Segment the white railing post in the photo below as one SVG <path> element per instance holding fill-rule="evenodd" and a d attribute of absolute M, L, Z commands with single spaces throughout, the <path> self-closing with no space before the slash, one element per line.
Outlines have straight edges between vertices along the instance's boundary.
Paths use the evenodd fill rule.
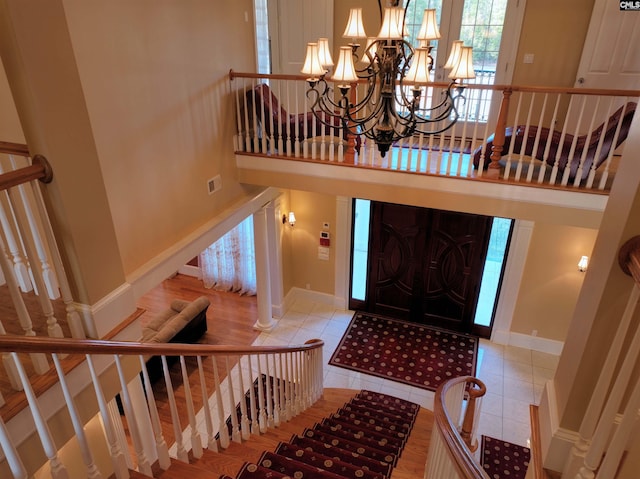
<path fill-rule="evenodd" d="M 151 420 L 152 428 L 155 439 L 155 445 L 158 458 L 158 464 L 162 470 L 168 469 L 170 465 L 170 458 L 166 441 L 163 434 L 159 416 L 151 382 L 148 373 L 145 360 L 143 356 L 139 356 L 139 357 L 143 379 L 143 385 Z"/>
<path fill-rule="evenodd" d="M 28 229 L 25 208 L 19 197 L 16 197 L 16 193 L 13 189 L 9 189 L 8 193 L 10 201 L 16 215 L 16 223 L 25 248 L 38 293 L 37 296 L 44 314 L 46 318 L 49 336 L 63 338 L 62 330 L 55 317 L 52 305 L 50 300 L 46 293 L 47 290 L 44 281 L 42 273 L 36 265 L 38 259 L 34 242 L 34 238 L 30 233 Z"/>
<path fill-rule="evenodd" d="M 251 434 L 259 434 L 259 424 L 257 411 L 256 406 L 256 401 L 254 387 L 254 379 L 252 363 L 252 355 L 247 353 L 247 357 L 249 369 L 249 397 L 251 430 Z M 255 380 L 259 388 L 259 378 Z"/>
<path fill-rule="evenodd" d="M 246 390 L 244 385 L 242 363 L 242 355 L 238 357 L 237 369 L 239 376 L 239 384 L 240 390 L 239 401 L 241 416 L 240 424 L 241 436 L 243 440 L 248 440 L 250 436 L 250 427 L 251 427 L 247 412 L 247 407 L 245 394 Z"/>
<path fill-rule="evenodd" d="M 87 439 L 82 422 L 79 416 L 72 396 L 67 384 L 65 373 L 55 352 L 52 357 L 66 404 L 72 423 L 83 461 L 87 469 L 87 478 L 92 479 L 101 479 L 102 475 L 95 464 Z"/>
<path fill-rule="evenodd" d="M 119 445 L 115 432 L 113 422 L 109 413 L 107 404 L 105 400 L 103 391 L 91 357 L 90 355 L 86 355 L 86 358 L 99 407 L 103 427 L 109 448 L 115 475 L 117 479 L 127 479 L 130 477 L 126 458 Z"/>
<path fill-rule="evenodd" d="M 234 398 L 234 392 L 232 375 L 232 371 L 230 367 L 229 361 L 229 357 L 225 356 L 226 371 L 227 375 L 228 389 L 229 400 L 230 410 L 230 415 L 232 428 L 231 437 L 232 440 L 239 443 L 241 442 L 241 437 L 237 414 L 236 409 L 236 402 Z M 226 423 L 222 423 L 225 425 L 222 427 L 226 427 Z"/>
<path fill-rule="evenodd" d="M 51 255 L 55 271 L 58 275 L 58 283 L 62 299 L 65 305 L 67 316 L 67 322 L 69 326 L 72 337 L 76 339 L 86 339 L 86 336 L 81 318 L 74 305 L 74 301 L 68 280 L 49 217 L 45 207 L 43 198 L 39 185 L 35 182 L 31 182 L 32 189 L 39 215 L 42 220 L 44 233 Z"/>
<path fill-rule="evenodd" d="M 144 474 L 152 476 L 151 466 L 145 454 L 139 429 L 138 427 L 126 381 L 120 359 L 119 355 L 114 355 L 114 358 L 118 374 L 121 388 L 121 397 L 131 438 L 138 462 L 138 470 Z"/>
<path fill-rule="evenodd" d="M 0 416 L 0 452 L 2 452 L 8 464 L 14 479 L 27 479 L 27 472 L 17 451 L 14 445 L 14 443 L 9 436 L 4 422 Z"/>
<path fill-rule="evenodd" d="M 180 423 L 174 391 L 167 362 L 166 356 L 162 354 L 161 359 L 163 372 L 169 404 L 176 445 L 177 457 L 180 461 L 188 463 L 188 454 L 184 447 L 182 432 L 182 428 Z"/>
<path fill-rule="evenodd" d="M 4 194 L 0 194 L 0 222 L 8 247 L 7 251 L 11 256 L 13 264 L 12 268 L 21 290 L 24 292 L 32 291 L 33 288 L 26 263 L 21 250 L 15 238 L 13 225 L 9 220 L 9 213 L 12 217 L 12 211 L 8 201 L 8 197 Z M 4 273 L 6 278 L 8 273 Z"/>
<path fill-rule="evenodd" d="M 66 467 L 61 463 L 57 454 L 57 450 L 47 423 L 40 410 L 39 404 L 29 381 L 29 379 L 21 363 L 17 353 L 13 352 L 11 354 L 19 374 L 28 403 L 45 454 L 49 460 L 49 463 L 52 479 L 68 479 L 68 473 Z"/>
<path fill-rule="evenodd" d="M 196 459 L 202 457 L 203 452 L 202 441 L 198 433 L 195 417 L 195 411 L 186 364 L 185 357 L 181 355 L 180 358 L 180 363 L 183 380 L 183 385 L 185 397 L 185 400 L 190 428 L 190 437 L 193 457 Z"/>
<path fill-rule="evenodd" d="M 214 452 L 218 452 L 218 448 L 213 427 L 213 423 L 211 413 L 211 408 L 209 402 L 209 396 L 205 379 L 203 364 L 201 355 L 196 357 L 198 367 L 199 377 L 203 400 L 203 410 L 205 418 L 205 424 L 207 436 L 207 449 L 208 449 Z M 218 392 L 217 386 L 215 391 Z"/>
<path fill-rule="evenodd" d="M 223 402 L 221 386 L 217 364 L 216 355 L 211 357 L 214 375 L 214 383 L 217 409 L 218 413 L 219 428 L 220 446 L 225 450 L 229 445 L 230 441 L 229 432 L 225 422 Z"/>

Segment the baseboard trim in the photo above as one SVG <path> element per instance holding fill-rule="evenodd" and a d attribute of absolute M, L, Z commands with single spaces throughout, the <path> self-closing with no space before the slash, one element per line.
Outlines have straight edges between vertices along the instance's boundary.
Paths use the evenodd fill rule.
<path fill-rule="evenodd" d="M 202 277 L 202 273 L 200 268 L 196 266 L 185 264 L 178 269 L 178 273 L 181 274 L 199 279 L 203 278 Z"/>
<path fill-rule="evenodd" d="M 74 306 L 82 318 L 84 328 L 88 337 L 92 339 L 100 339 L 120 324 L 122 320 L 132 314 L 136 309 L 136 302 L 133 291 L 132 285 L 128 283 L 124 283 L 92 305 L 80 303 L 74 303 Z"/>
<path fill-rule="evenodd" d="M 285 311 L 288 311 L 293 303 L 298 300 L 302 300 L 311 301 L 336 307 L 337 304 L 341 304 L 340 298 L 337 298 L 335 295 L 294 287 L 289 290 L 284 300 Z"/>
<path fill-rule="evenodd" d="M 491 339 L 494 343 L 519 347 L 556 355 L 560 355 L 564 346 L 564 342 L 545 338 L 507 331 L 498 330 L 494 330 Z"/>

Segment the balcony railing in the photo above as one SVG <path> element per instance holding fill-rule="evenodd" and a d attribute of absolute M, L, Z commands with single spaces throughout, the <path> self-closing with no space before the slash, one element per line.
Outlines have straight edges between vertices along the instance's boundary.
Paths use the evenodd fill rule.
<path fill-rule="evenodd" d="M 382 157 L 373 143 L 363 137 L 349 143 L 350 139 L 335 120 L 327 117 L 317 118 L 311 111 L 311 103 L 306 94 L 308 87 L 305 77 L 293 75 L 265 75 L 230 71 L 230 77 L 235 106 L 237 131 L 235 138 L 236 154 L 268 156 L 298 160 L 328 162 L 353 166 L 411 172 L 419 174 L 487 180 L 548 187 L 578 188 L 582 191 L 605 192 L 609 190 L 633 119 L 640 90 L 606 90 L 475 84 L 466 86 L 463 101 L 458 104 L 460 118 L 454 126 L 440 135 L 418 135 L 406 138 L 395 144 L 386 156 Z M 448 85 L 436 83 L 428 87 L 421 100 L 427 104 Z"/>

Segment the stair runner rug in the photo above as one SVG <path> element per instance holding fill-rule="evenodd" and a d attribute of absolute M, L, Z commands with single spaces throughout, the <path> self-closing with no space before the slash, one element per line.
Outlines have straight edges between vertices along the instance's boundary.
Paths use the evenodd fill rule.
<path fill-rule="evenodd" d="M 487 436 L 483 435 L 481 441 L 481 453 L 480 462 L 485 471 L 491 479 L 501 479 L 507 477 L 513 479 L 524 479 L 526 474 L 530 458 L 530 449 L 526 447 L 521 446 Z"/>
<path fill-rule="evenodd" d="M 442 382 L 451 378 L 475 374 L 478 344 L 478 338 L 468 335 L 450 332 L 432 327 L 360 312 L 356 312 L 337 348 L 330 359 L 329 364 L 425 389 L 435 391 Z"/>
<path fill-rule="evenodd" d="M 401 454 L 420 408 L 417 404 L 385 394 L 362 390 L 351 401 L 313 427 L 305 429 L 300 435 L 294 435 L 288 443 L 281 442 L 273 452 L 265 451 L 256 463 L 245 463 L 237 474 L 236 479 L 296 478 L 301 479 L 388 479 Z M 220 479 L 233 479 L 224 474 Z"/>

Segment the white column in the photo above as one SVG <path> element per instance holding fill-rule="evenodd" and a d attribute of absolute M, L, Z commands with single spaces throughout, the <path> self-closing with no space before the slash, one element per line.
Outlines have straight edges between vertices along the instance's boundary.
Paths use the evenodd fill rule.
<path fill-rule="evenodd" d="M 267 224 L 268 220 L 267 211 L 267 204 L 257 212 L 253 214 L 255 255 L 255 259 L 257 290 L 258 319 L 254 325 L 254 328 L 265 331 L 271 330 L 275 325 L 272 315 L 271 306 L 272 301 L 270 279 L 269 250 L 268 231 Z"/>
<path fill-rule="evenodd" d="M 272 317 L 281 318 L 284 313 L 284 294 L 283 289 L 282 258 L 282 251 L 281 247 L 282 241 L 282 229 L 287 226 L 282 224 L 282 216 L 284 213 L 281 208 L 281 202 L 280 197 L 273 202 L 269 203 L 266 207 L 266 216 L 268 220 L 266 225 L 267 231 L 268 252 L 271 294 L 272 312 Z"/>

